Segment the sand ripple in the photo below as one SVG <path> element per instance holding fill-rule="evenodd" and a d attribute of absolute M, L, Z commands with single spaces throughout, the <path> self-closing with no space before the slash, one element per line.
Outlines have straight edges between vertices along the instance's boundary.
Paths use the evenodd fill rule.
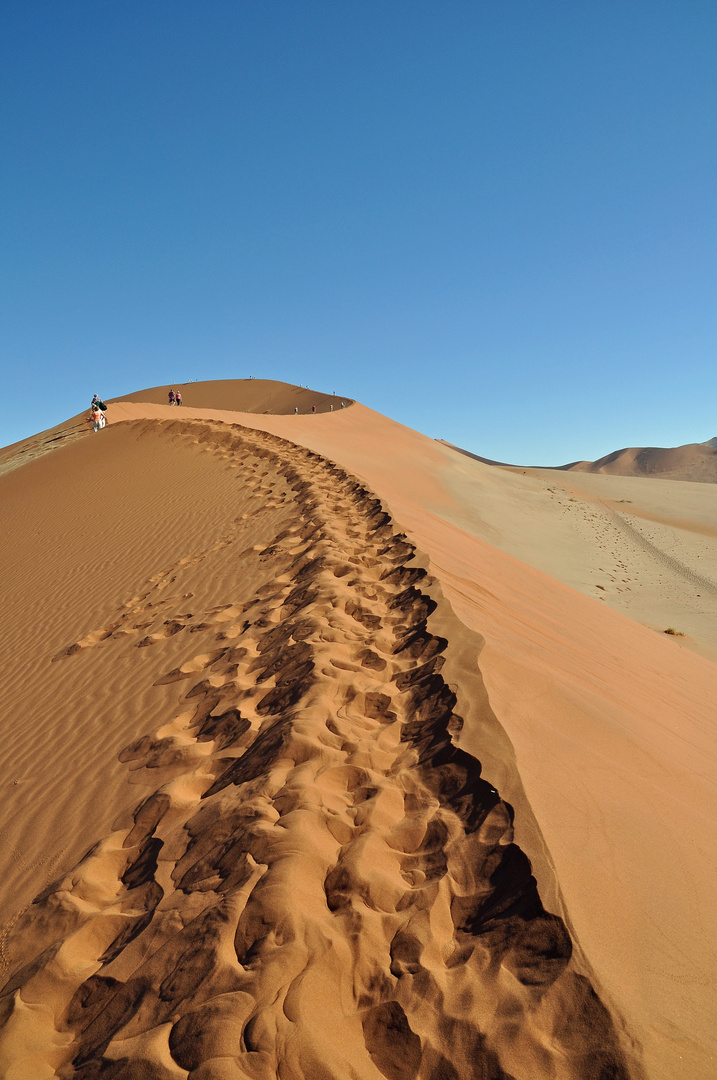
<path fill-rule="evenodd" d="M 181 559 L 182 582 L 203 573 L 216 553 L 255 568 L 252 595 L 230 583 L 221 604 L 199 610 L 190 592 L 166 593 L 179 568 L 160 573 L 110 621 L 64 647 L 53 659 L 69 671 L 84 651 L 103 648 L 106 665 L 136 665 L 139 648 L 158 656 L 186 638 L 186 659 L 157 675 L 170 706 L 160 727 L 126 745 L 119 758 L 150 791 L 74 868 L 46 888 L 5 930 L 0 1061 L 7 1077 L 139 1078 L 446 1080 L 471 1077 L 573 1080 L 628 1077 L 612 1020 L 576 959 L 564 919 L 544 909 L 528 859 L 513 839 L 513 809 L 481 774 L 481 762 L 455 745 L 457 695 L 442 674 L 452 643 L 432 625 L 442 600 L 436 584 L 380 502 L 357 480 L 326 459 L 269 434 L 214 423 L 144 422 L 155 436 L 189 439 L 227 463 L 258 495 L 263 510 L 284 506 L 286 523 L 270 542 L 239 553 L 231 528 L 209 548 Z"/>

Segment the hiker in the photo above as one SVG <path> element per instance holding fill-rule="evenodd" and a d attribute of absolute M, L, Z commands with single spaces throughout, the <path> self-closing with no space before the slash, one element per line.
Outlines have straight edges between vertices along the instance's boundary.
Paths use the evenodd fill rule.
<path fill-rule="evenodd" d="M 176 403 L 177 407 L 182 405 L 182 397 L 181 392 L 177 389 L 175 396 Z"/>
<path fill-rule="evenodd" d="M 345 406 L 343 399 L 340 403 L 341 410 L 345 408 Z"/>
<path fill-rule="evenodd" d="M 333 411 L 334 405 L 333 407 L 333 403 L 330 403 L 329 409 L 331 410 L 329 411 Z"/>
<path fill-rule="evenodd" d="M 316 404 L 312 405 L 312 413 L 315 413 L 316 411 Z"/>
<path fill-rule="evenodd" d="M 170 406 L 175 406 L 176 396 L 173 388 L 169 390 L 168 398 L 168 402 Z"/>
<path fill-rule="evenodd" d="M 294 409 L 294 414 L 298 414 L 298 407 L 295 406 Z"/>
<path fill-rule="evenodd" d="M 93 405 L 90 418 L 93 423 L 93 431 L 95 432 L 99 431 L 104 424 L 104 418 L 103 414 L 97 405 Z"/>

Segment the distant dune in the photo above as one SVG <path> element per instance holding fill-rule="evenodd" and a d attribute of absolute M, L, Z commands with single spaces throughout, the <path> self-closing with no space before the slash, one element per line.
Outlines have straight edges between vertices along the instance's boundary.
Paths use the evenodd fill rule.
<path fill-rule="evenodd" d="M 489 468 L 365 408 L 293 386 L 244 380 L 183 386 L 184 407 L 168 407 L 162 387 L 109 403 L 107 429 L 95 434 L 80 416 L 0 454 L 2 602 L 0 629 L 0 790 L 0 1076 L 89 1080 L 474 1080 L 714 1080 L 717 818 L 715 807 L 717 664 L 502 551 L 501 529 L 569 557 L 574 499 L 546 491 L 545 480 Z M 717 612 L 708 566 L 692 581 L 708 614 Z M 694 536 L 707 537 L 712 523 L 694 516 Z M 574 477 L 581 483 L 614 484 L 615 477 Z"/>
<path fill-rule="evenodd" d="M 717 483 L 717 438 L 704 443 L 690 444 L 672 448 L 647 447 L 643 448 L 626 448 L 607 455 L 593 462 L 578 462 L 563 467 L 570 470 L 613 475 L 655 477 L 706 483 Z"/>
<path fill-rule="evenodd" d="M 561 466 L 542 466 L 552 470 L 585 472 L 624 476 L 640 476 L 708 483 L 717 483 L 717 437 L 706 442 L 670 448 L 651 447 L 622 449 L 611 453 L 595 461 L 577 461 Z M 538 468 L 535 466 L 519 466 L 493 460 L 470 452 L 439 439 L 457 451 L 486 464 L 508 468 Z"/>

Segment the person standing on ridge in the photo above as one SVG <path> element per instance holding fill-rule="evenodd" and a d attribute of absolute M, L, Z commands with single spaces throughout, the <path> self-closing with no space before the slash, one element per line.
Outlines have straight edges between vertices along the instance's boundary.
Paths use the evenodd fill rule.
<path fill-rule="evenodd" d="M 316 411 L 316 404 L 312 405 L 312 413 L 315 413 Z"/>
<path fill-rule="evenodd" d="M 168 402 L 171 407 L 175 404 L 176 396 L 173 388 L 169 390 L 168 398 Z"/>
<path fill-rule="evenodd" d="M 181 407 L 182 403 L 182 398 L 181 391 L 177 390 L 175 395 L 176 405 Z"/>

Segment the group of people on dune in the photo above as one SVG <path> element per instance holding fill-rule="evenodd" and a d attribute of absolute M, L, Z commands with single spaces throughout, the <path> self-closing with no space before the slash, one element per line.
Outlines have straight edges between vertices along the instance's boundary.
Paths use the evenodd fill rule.
<path fill-rule="evenodd" d="M 314 414 L 317 412 L 317 406 L 314 404 L 312 404 L 311 409 L 311 413 Z M 329 403 L 329 411 L 333 412 L 334 408 L 333 403 Z M 295 415 L 299 413 L 299 409 L 297 405 L 294 408 L 294 413 Z M 340 403 L 341 410 L 345 408 L 345 404 L 343 400 Z"/>
<path fill-rule="evenodd" d="M 105 414 L 107 409 L 106 405 L 95 392 L 90 407 L 91 411 L 89 419 L 93 424 L 93 431 L 97 432 L 106 426 L 106 419 Z M 171 388 L 168 393 L 168 401 L 170 406 L 180 406 L 183 404 L 181 391 L 177 389 Z M 316 404 L 311 405 L 311 412 L 316 413 Z M 341 410 L 346 407 L 343 399 L 340 403 Z M 329 406 L 330 411 L 334 411 L 332 402 Z M 294 407 L 294 414 L 298 413 L 298 407 Z"/>
<path fill-rule="evenodd" d="M 168 402 L 170 406 L 180 406 L 183 404 L 181 391 L 170 388 L 168 395 Z M 311 412 L 316 414 L 317 408 L 314 403 L 311 407 Z M 345 404 L 343 400 L 340 403 L 341 410 L 345 408 Z M 333 402 L 329 406 L 329 410 L 333 411 L 334 407 Z M 294 413 L 298 414 L 299 410 L 297 405 L 294 409 Z"/>
<path fill-rule="evenodd" d="M 105 414 L 107 409 L 107 405 L 99 397 L 96 393 L 93 396 L 90 408 L 90 417 L 88 418 L 93 424 L 93 431 L 97 432 L 106 426 L 106 419 Z"/>

